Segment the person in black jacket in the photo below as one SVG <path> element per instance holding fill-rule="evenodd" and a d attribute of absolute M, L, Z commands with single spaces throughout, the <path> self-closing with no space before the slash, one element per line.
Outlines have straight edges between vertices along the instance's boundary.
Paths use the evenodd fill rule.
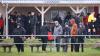
<path fill-rule="evenodd" d="M 24 45 L 23 42 L 24 44 L 23 38 L 25 37 L 19 36 L 14 36 L 14 42 L 17 48 L 18 52 L 24 52 Z M 19 25 L 18 23 L 17 28 L 14 29 L 13 34 L 14 35 L 25 35 L 26 31 L 23 27 L 22 28 L 20 23 Z"/>
<path fill-rule="evenodd" d="M 64 36 L 63 39 L 62 43 L 63 41 L 63 47 L 62 45 L 63 49 L 63 52 L 67 52 L 68 48 L 68 44 L 70 36 Z M 68 24 L 66 24 L 63 32 L 64 35 L 70 35 L 70 28 Z"/>
<path fill-rule="evenodd" d="M 55 15 L 57 16 L 52 20 L 54 21 L 58 21 L 61 26 L 62 24 L 62 20 L 60 16 L 59 15 Z"/>
<path fill-rule="evenodd" d="M 84 52 L 84 42 L 85 36 L 78 36 L 77 41 L 78 44 L 76 44 L 75 48 L 76 46 L 76 50 L 78 53 L 80 48 L 81 48 L 81 52 Z M 85 28 L 85 27 L 83 23 L 81 23 L 79 24 L 78 35 L 86 35 L 85 31 L 86 33 Z"/>
<path fill-rule="evenodd" d="M 41 36 L 42 44 L 43 42 L 42 47 L 42 51 L 46 51 L 47 41 L 48 43 L 48 37 L 46 36 Z M 44 23 L 44 24 L 41 28 L 41 35 L 48 35 L 48 31 L 49 31 L 48 27 L 46 23 Z"/>
<path fill-rule="evenodd" d="M 40 31 L 41 25 L 41 14 L 39 13 L 37 14 L 37 18 L 36 29 L 36 35 L 40 35 Z M 37 38 L 40 38 L 40 36 L 37 36 Z"/>
<path fill-rule="evenodd" d="M 30 18 L 29 23 L 31 27 L 31 34 L 36 34 L 36 28 L 37 18 L 34 12 L 31 12 L 31 15 L 28 17 Z"/>
<path fill-rule="evenodd" d="M 1 12 L 0 15 L 0 35 L 3 35 L 3 30 L 4 26 L 4 22 Z M 2 37 L 3 36 L 0 36 L 0 43 L 2 40 L 1 41 Z"/>

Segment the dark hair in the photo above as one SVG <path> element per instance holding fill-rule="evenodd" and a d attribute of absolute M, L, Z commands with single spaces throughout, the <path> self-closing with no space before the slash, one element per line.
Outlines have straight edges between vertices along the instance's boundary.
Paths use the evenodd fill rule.
<path fill-rule="evenodd" d="M 87 13 L 88 17 L 90 14 L 91 13 Z"/>
<path fill-rule="evenodd" d="M 14 13 L 15 14 L 17 14 L 16 10 Z"/>
<path fill-rule="evenodd" d="M 28 12 L 28 14 L 31 14 L 31 12 Z"/>

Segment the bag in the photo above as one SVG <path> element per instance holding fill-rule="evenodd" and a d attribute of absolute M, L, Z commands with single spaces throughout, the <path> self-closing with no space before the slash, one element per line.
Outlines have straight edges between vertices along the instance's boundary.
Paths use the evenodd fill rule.
<path fill-rule="evenodd" d="M 50 41 L 54 40 L 54 37 L 50 35 L 52 35 L 52 32 L 48 32 L 48 41 Z"/>

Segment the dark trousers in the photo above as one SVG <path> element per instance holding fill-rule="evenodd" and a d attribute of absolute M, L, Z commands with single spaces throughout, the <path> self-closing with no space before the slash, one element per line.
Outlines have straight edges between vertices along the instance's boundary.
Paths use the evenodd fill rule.
<path fill-rule="evenodd" d="M 57 45 L 56 43 L 56 49 L 58 53 L 60 50 L 60 37 L 56 37 L 56 41 Z"/>
<path fill-rule="evenodd" d="M 34 34 L 35 36 L 36 32 L 36 25 L 32 25 L 31 23 L 30 27 L 31 25 L 31 34 Z"/>
<path fill-rule="evenodd" d="M 16 44 L 17 51 L 20 52 L 24 52 L 24 44 Z"/>
<path fill-rule="evenodd" d="M 63 47 L 63 52 L 67 52 L 68 47 L 68 43 L 67 45 L 69 38 L 65 37 L 64 37 L 62 41 L 64 42 L 62 43 L 64 43 L 62 47 Z"/>
<path fill-rule="evenodd" d="M 78 41 L 76 42 L 80 44 L 77 44 L 76 45 L 76 50 L 78 53 L 80 48 L 81 48 L 81 52 L 84 52 L 84 43 L 83 45 L 84 41 L 84 37 L 80 36 L 79 38 L 78 36 Z"/>
<path fill-rule="evenodd" d="M 77 43 L 76 45 L 77 41 L 77 37 L 73 38 L 75 37 L 71 37 L 71 52 L 75 51 L 76 53 L 77 47 L 76 48 Z"/>
<path fill-rule="evenodd" d="M 42 37 L 42 44 L 43 42 L 42 47 L 42 51 L 46 51 L 46 48 L 48 40 L 47 37 Z"/>
<path fill-rule="evenodd" d="M 3 28 L 1 28 L 0 31 L 0 35 L 3 35 Z M 2 36 L 0 36 L 0 42 L 2 41 L 1 38 L 2 40 Z"/>

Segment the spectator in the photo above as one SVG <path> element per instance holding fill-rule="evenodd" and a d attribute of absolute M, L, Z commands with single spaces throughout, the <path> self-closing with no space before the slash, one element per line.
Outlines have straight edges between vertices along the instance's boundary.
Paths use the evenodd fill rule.
<path fill-rule="evenodd" d="M 31 12 L 31 16 L 28 18 L 30 18 L 29 22 L 31 27 L 31 34 L 36 34 L 36 28 L 37 18 L 34 12 Z"/>
<path fill-rule="evenodd" d="M 76 53 L 76 47 L 74 46 L 76 46 L 75 42 L 76 43 L 77 38 L 78 37 L 73 35 L 77 35 L 78 31 L 78 27 L 75 21 L 75 19 L 71 19 L 70 22 L 72 26 L 70 34 L 71 34 L 71 44 L 72 42 L 71 47 L 71 52 L 75 51 Z"/>
<path fill-rule="evenodd" d="M 58 15 L 52 20 L 54 21 L 58 21 L 60 25 L 61 23 L 62 25 L 62 20 L 60 16 Z"/>
<path fill-rule="evenodd" d="M 48 43 L 48 37 L 46 36 L 41 36 L 42 42 L 43 43 L 42 46 L 42 51 L 46 51 L 47 41 Z M 49 30 L 47 25 L 44 21 L 44 24 L 41 28 L 41 35 L 48 35 L 48 32 Z"/>
<path fill-rule="evenodd" d="M 17 17 L 18 13 L 15 11 L 13 14 L 12 13 L 10 18 L 13 19 L 14 22 L 16 22 Z"/>
<path fill-rule="evenodd" d="M 30 22 L 31 12 L 28 12 L 28 14 L 25 18 L 24 23 L 25 26 L 24 26 L 26 30 L 26 34 L 29 35 L 31 35 L 31 27 Z M 30 29 L 30 30 L 29 31 L 29 29 Z"/>
<path fill-rule="evenodd" d="M 40 34 L 40 30 L 41 26 L 41 15 L 42 14 L 38 13 L 37 18 L 36 29 L 36 35 L 41 35 Z M 38 38 L 39 36 L 36 37 Z"/>
<path fill-rule="evenodd" d="M 78 12 L 75 16 L 75 21 L 78 27 L 79 27 L 79 23 L 81 22 L 80 18 L 80 14 Z"/>
<path fill-rule="evenodd" d="M 64 25 L 67 21 L 68 24 L 68 22 L 72 17 L 71 13 L 69 12 L 68 12 L 64 20 Z"/>
<path fill-rule="evenodd" d="M 9 14 L 8 24 L 9 26 L 8 25 L 9 29 L 9 34 L 12 35 L 13 31 L 17 26 L 17 25 L 16 21 L 18 17 L 16 16 L 18 16 L 17 12 L 16 12 Z"/>
<path fill-rule="evenodd" d="M 57 20 L 56 22 L 55 20 L 55 25 L 53 35 L 56 35 L 55 37 L 56 43 L 57 52 L 61 51 L 60 50 L 60 41 L 61 37 L 60 36 L 56 36 L 58 35 L 62 35 L 63 33 L 62 27 Z"/>
<path fill-rule="evenodd" d="M 91 13 L 86 13 L 88 14 L 84 17 L 83 18 L 83 22 L 85 26 L 86 35 L 88 35 L 88 17 L 90 14 Z"/>
<path fill-rule="evenodd" d="M 64 36 L 63 40 L 64 41 L 62 42 L 66 44 L 63 44 L 63 49 L 64 52 L 67 52 L 69 39 L 71 37 L 67 36 Z M 64 34 L 65 35 L 70 35 L 70 29 L 68 24 L 66 24 L 65 27 L 64 32 L 63 30 Z"/>
<path fill-rule="evenodd" d="M 23 17 L 19 12 L 17 15 L 16 23 L 20 23 L 24 28 L 24 23 L 23 20 L 24 22 Z"/>
<path fill-rule="evenodd" d="M 84 40 L 85 36 L 78 36 L 77 41 L 78 44 L 76 46 L 76 51 L 79 52 L 79 48 L 81 48 L 81 52 L 84 52 Z M 79 24 L 78 35 L 86 35 L 85 31 L 85 27 L 83 23 L 81 23 Z"/>
<path fill-rule="evenodd" d="M 96 29 L 96 33 L 99 34 L 100 34 L 100 14 L 98 14 L 97 17 L 97 19 L 95 23 Z"/>
<path fill-rule="evenodd" d="M 24 52 L 24 43 L 23 45 L 24 41 L 23 38 L 25 37 L 21 36 L 14 36 L 14 42 L 18 51 L 18 54 L 20 52 Z M 25 35 L 26 31 L 21 25 L 22 24 L 18 24 L 17 26 L 18 27 L 14 29 L 13 34 L 14 35 Z"/>
<path fill-rule="evenodd" d="M 0 35 L 4 35 L 3 34 L 4 23 L 1 12 L 0 15 Z M 1 38 L 2 40 L 2 36 L 0 36 L 0 40 Z M 1 40 L 0 41 L 1 43 Z"/>

